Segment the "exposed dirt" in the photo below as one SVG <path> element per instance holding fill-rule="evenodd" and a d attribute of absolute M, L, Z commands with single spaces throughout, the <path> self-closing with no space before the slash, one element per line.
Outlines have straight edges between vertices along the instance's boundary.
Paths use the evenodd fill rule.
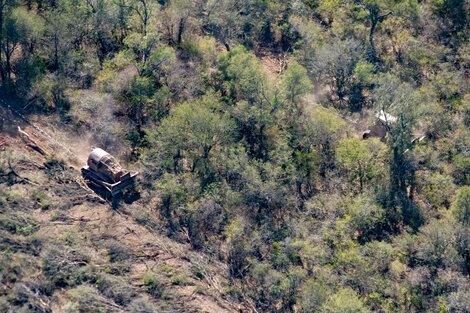
<path fill-rule="evenodd" d="M 46 242 L 57 240 L 72 240 L 97 257 L 95 266 L 114 268 L 122 265 L 113 263 L 108 255 L 108 244 L 119 246 L 126 250 L 128 260 L 122 262 L 127 268 L 119 277 L 145 294 L 143 279 L 148 272 L 160 274 L 165 287 L 165 299 L 155 299 L 163 308 L 170 303 L 174 312 L 207 312 L 250 312 L 245 306 L 228 299 L 226 292 L 229 282 L 225 265 L 191 249 L 190 245 L 173 241 L 153 227 L 137 223 L 136 219 L 143 211 L 158 214 L 156 206 L 159 200 L 144 192 L 139 199 L 128 205 L 123 201 L 112 203 L 97 196 L 81 180 L 79 169 L 84 160 L 82 148 L 76 144 L 77 136 L 57 127 L 38 116 L 28 117 L 30 124 L 9 110 L 3 109 L 4 125 L 0 132 L 0 148 L 15 164 L 15 170 L 19 177 L 27 179 L 25 184 L 15 184 L 9 189 L 22 194 L 33 192 L 44 194 L 52 205 L 50 209 L 38 207 L 28 211 L 32 218 L 38 222 L 40 226 L 36 236 Z M 60 289 L 55 291 L 48 304 L 53 312 L 64 312 L 63 308 L 69 297 L 66 290 Z M 64 165 L 61 170 L 55 171 L 47 166 L 47 162 L 52 159 L 64 160 Z M 42 154 L 30 147 L 31 140 L 46 153 Z M 18 125 L 27 134 L 28 138 L 18 132 Z M 209 273 L 209 275 L 195 275 L 195 272 Z M 67 136 L 73 139 L 67 141 Z"/>

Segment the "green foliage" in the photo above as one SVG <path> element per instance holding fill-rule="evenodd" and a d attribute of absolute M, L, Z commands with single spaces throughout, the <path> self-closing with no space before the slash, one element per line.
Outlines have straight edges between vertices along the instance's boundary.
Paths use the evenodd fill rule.
<path fill-rule="evenodd" d="M 219 111 L 221 105 L 216 97 L 212 95 L 208 95 L 197 101 L 190 103 L 185 103 L 180 105 L 170 112 L 169 116 L 164 119 L 156 131 L 154 139 L 159 151 L 162 155 L 165 164 L 167 168 L 172 168 L 176 171 L 180 171 L 187 170 L 179 160 L 186 159 L 189 163 L 189 170 L 192 171 L 198 170 L 203 178 L 210 179 L 211 173 L 211 159 L 214 152 L 222 144 L 229 143 L 232 139 L 235 128 L 231 119 L 227 115 L 222 115 Z"/>
<path fill-rule="evenodd" d="M 351 226 L 351 231 L 357 232 L 358 241 L 362 242 L 376 238 L 380 238 L 381 234 L 384 230 L 386 221 L 386 214 L 385 210 L 370 199 L 366 197 L 360 197 L 348 206 L 348 212 L 349 222 Z"/>
<path fill-rule="evenodd" d="M 350 288 L 345 288 L 340 290 L 336 293 L 328 298 L 328 299 L 323 305 L 320 310 L 320 312 L 329 313 L 364 313 L 370 311 L 365 307 L 363 303 L 356 293 Z"/>
<path fill-rule="evenodd" d="M 423 189 L 422 193 L 427 203 L 434 208 L 438 208 L 443 207 L 450 208 L 450 203 L 448 197 L 449 195 L 453 194 L 455 190 L 455 186 L 452 182 L 452 178 L 450 177 L 435 173 L 427 177 L 426 181 L 420 183 Z"/>
<path fill-rule="evenodd" d="M 339 163 L 343 165 L 350 173 L 351 181 L 355 180 L 359 182 L 359 191 L 362 192 L 366 183 L 370 182 L 375 183 L 379 182 L 384 173 L 386 150 L 386 146 L 377 139 L 366 140 L 366 141 L 353 138 L 340 140 L 336 153 Z"/>
<path fill-rule="evenodd" d="M 262 102 L 266 96 L 266 79 L 260 64 L 255 55 L 242 46 L 237 46 L 228 52 L 220 56 L 218 61 L 220 69 L 225 76 L 225 79 L 230 82 L 231 94 L 235 100 L 245 100 L 249 103 Z"/>
<path fill-rule="evenodd" d="M 357 64 L 361 60 L 362 50 L 360 43 L 350 39 L 342 41 L 336 41 L 320 48 L 313 59 L 309 61 L 308 66 L 310 70 L 310 74 L 318 80 L 327 80 L 333 93 L 331 99 L 336 103 L 339 108 L 347 107 L 347 99 L 354 91 L 354 85 L 353 74 Z"/>
<path fill-rule="evenodd" d="M 217 1 L 161 0 L 26 1 L 0 0 L 0 96 L 6 103 L 0 103 L 0 149 L 12 149 L 15 154 L 0 154 L 0 276 L 4 285 L 0 296 L 0 312 L 47 312 L 51 308 L 68 312 L 115 312 L 194 311 L 191 301 L 179 301 L 188 290 L 195 290 L 198 302 L 210 309 L 242 307 L 261 312 L 469 312 L 470 273 L 469 180 L 470 113 L 468 79 L 470 61 L 468 1 L 320 0 L 294 1 L 264 0 Z M 113 200 L 113 211 L 100 199 L 86 193 L 67 161 L 38 155 L 12 137 L 17 121 L 4 105 L 13 107 L 58 140 L 74 143 L 69 149 L 91 142 L 115 151 L 125 166 L 140 171 L 140 198 L 134 202 L 128 195 Z M 42 147 L 51 150 L 34 130 L 27 129 Z M 109 230 L 98 225 L 114 227 L 115 218 L 127 225 Z M 193 284 L 187 265 L 198 282 L 194 288 L 184 287 Z"/>
<path fill-rule="evenodd" d="M 464 185 L 470 185 L 470 157 L 459 156 L 457 157 L 456 157 L 453 163 L 454 163 L 455 169 L 453 175 L 455 179 L 457 184 Z"/>
<path fill-rule="evenodd" d="M 157 77 L 167 72 L 172 70 L 172 66 L 174 66 L 176 62 L 176 54 L 173 48 L 166 46 L 164 46 L 157 49 L 150 54 L 147 66 L 148 70 L 152 71 L 155 77 Z"/>
<path fill-rule="evenodd" d="M 173 285 L 183 286 L 191 284 L 189 280 L 185 275 L 181 274 L 177 274 L 170 277 L 170 280 Z"/>
<path fill-rule="evenodd" d="M 432 268 L 448 268 L 457 269 L 461 267 L 463 261 L 456 248 L 455 244 L 448 244 L 455 235 L 456 229 L 452 223 L 444 223 L 443 221 L 433 220 L 428 225 L 423 226 L 417 239 L 416 256 L 417 261 Z"/>
<path fill-rule="evenodd" d="M 38 230 L 39 226 L 36 221 L 30 218 L 25 217 L 20 215 L 13 215 L 9 216 L 5 215 L 0 217 L 0 228 L 9 232 L 13 234 L 28 235 L 33 233 Z"/>
<path fill-rule="evenodd" d="M 43 77 L 40 81 L 36 81 L 32 87 L 32 89 L 29 94 L 34 100 L 33 100 L 40 109 L 54 111 L 52 110 L 65 111 L 70 108 L 70 104 L 67 99 L 65 93 L 65 82 L 59 80 L 57 76 L 50 75 Z"/>
<path fill-rule="evenodd" d="M 457 190 L 457 193 L 453 204 L 452 209 L 454 215 L 458 221 L 464 224 L 468 224 L 470 221 L 470 186 L 463 186 Z"/>
<path fill-rule="evenodd" d="M 126 98 L 128 99 L 129 105 L 126 112 L 131 119 L 138 125 L 142 125 L 144 122 L 144 116 L 146 111 L 148 111 L 148 107 L 152 104 L 152 98 L 155 92 L 154 85 L 152 78 L 148 77 L 135 77 L 130 83 L 129 88 L 126 94 Z"/>
<path fill-rule="evenodd" d="M 164 285 L 161 280 L 161 278 L 157 276 L 158 275 L 152 272 L 148 272 L 144 275 L 143 279 L 143 283 L 144 285 L 147 289 L 149 293 L 155 297 L 159 297 L 161 296 L 164 289 Z"/>
<path fill-rule="evenodd" d="M 308 92 L 312 90 L 313 86 L 309 79 L 307 75 L 307 70 L 294 60 L 291 60 L 284 75 L 282 83 L 284 94 L 285 99 L 289 104 L 293 106 L 295 115 L 299 115 L 301 97 L 308 93 Z"/>

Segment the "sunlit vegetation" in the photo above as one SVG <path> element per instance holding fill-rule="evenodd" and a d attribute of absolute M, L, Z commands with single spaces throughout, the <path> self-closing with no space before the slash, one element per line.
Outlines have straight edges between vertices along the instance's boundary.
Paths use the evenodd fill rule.
<path fill-rule="evenodd" d="M 231 284 L 221 291 L 229 299 L 259 312 L 470 312 L 470 271 L 470 2 L 455 0 L 394 1 L 390 0 L 194 0 L 0 0 L 0 78 L 2 98 L 14 99 L 24 114 L 57 115 L 81 134 L 91 131 L 105 148 L 118 145 L 103 137 L 110 129 L 125 146 L 129 164 L 141 170 L 145 199 L 133 216 L 139 225 L 186 244 L 189 249 L 223 263 Z M 47 299 L 61 289 L 69 302 L 64 304 L 67 312 L 159 312 L 152 298 L 176 302 L 169 289 L 194 286 L 194 281 L 212 278 L 208 273 L 196 270 L 192 275 L 174 270 L 148 270 L 137 286 L 124 281 L 133 256 L 124 245 L 103 239 L 101 255 L 73 242 L 73 236 L 56 244 L 34 237 L 41 224 L 28 215 L 29 210 L 54 210 L 60 206 L 47 192 L 35 185 L 35 191 L 18 196 L 10 186 L 32 187 L 20 179 L 6 154 L 1 154 L 0 163 L 0 312 L 53 312 L 38 299 Z M 94 123 L 90 119 L 107 111 L 118 120 L 112 129 L 104 118 Z M 56 222 L 67 218 L 67 210 L 53 215 Z M 68 172 L 63 164 L 49 179 Z M 94 91 L 83 101 L 78 101 L 83 91 Z M 69 176 L 62 183 L 74 183 Z"/>

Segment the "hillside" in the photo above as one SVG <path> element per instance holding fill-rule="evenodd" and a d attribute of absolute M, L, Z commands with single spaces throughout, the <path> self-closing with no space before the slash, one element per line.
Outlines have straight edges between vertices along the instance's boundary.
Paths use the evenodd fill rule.
<path fill-rule="evenodd" d="M 290 312 L 294 313 L 399 312 L 470 312 L 470 2 L 462 0 L 314 0 L 0 0 L 0 312 L 141 312 Z M 113 154 L 124 168 L 139 172 L 137 185 L 112 198 L 80 175 L 92 147 L 100 147 Z"/>
<path fill-rule="evenodd" d="M 46 137 L 56 131 L 72 139 L 74 135 L 54 124 L 37 121 L 29 125 L 21 117 L 4 109 L 7 120 L 0 137 L 1 161 L 1 192 L 2 216 L 0 224 L 2 229 L 2 297 L 4 301 L 1 311 L 14 312 L 68 312 L 72 311 L 139 312 L 233 312 L 243 307 L 235 301 L 228 302 L 226 290 L 228 283 L 226 265 L 201 253 L 193 252 L 189 245 L 170 240 L 155 220 L 159 214 L 153 213 L 159 202 L 144 191 L 135 195 L 111 201 L 102 198 L 87 187 L 80 175 L 78 164 L 83 161 L 83 153 L 67 143 L 68 151 L 64 150 L 59 141 Z M 46 151 L 45 156 L 28 145 L 33 142 Z M 25 141 L 16 130 L 17 125 L 30 136 Z M 37 117 L 31 116 L 27 119 L 34 121 Z"/>

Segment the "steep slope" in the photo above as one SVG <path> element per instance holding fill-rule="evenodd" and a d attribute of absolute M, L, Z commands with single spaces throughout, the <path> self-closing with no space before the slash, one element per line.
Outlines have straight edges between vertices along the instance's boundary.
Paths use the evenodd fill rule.
<path fill-rule="evenodd" d="M 228 282 L 226 265 L 200 253 L 193 252 L 188 244 L 175 242 L 164 236 L 156 223 L 158 200 L 145 192 L 111 202 L 96 195 L 86 186 L 80 176 L 79 170 L 81 151 L 75 150 L 73 144 L 66 144 L 70 151 L 64 150 L 64 145 L 51 134 L 62 133 L 62 140 L 67 138 L 67 133 L 57 128 L 51 118 L 28 117 L 35 125 L 28 124 L 17 115 L 3 108 L 4 125 L 0 135 L 0 230 L 1 234 L 0 275 L 1 279 L 0 312 L 235 312 L 245 307 L 227 296 Z M 18 132 L 17 126 L 21 127 L 23 134 Z M 75 139 L 76 135 L 68 134 Z"/>

